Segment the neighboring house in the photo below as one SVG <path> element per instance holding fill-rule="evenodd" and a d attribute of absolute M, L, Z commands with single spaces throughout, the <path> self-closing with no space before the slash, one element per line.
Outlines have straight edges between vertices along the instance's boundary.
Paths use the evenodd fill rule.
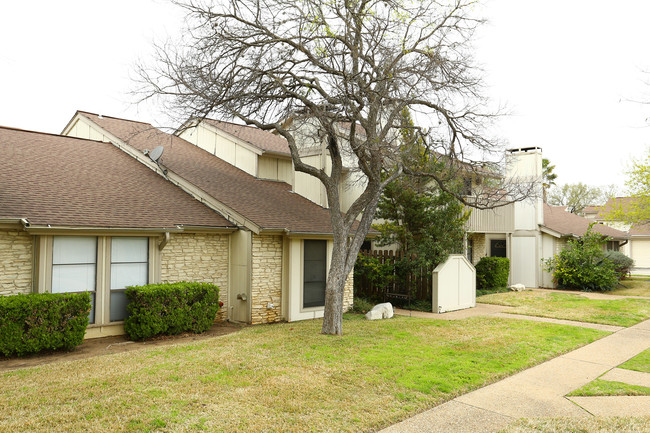
<path fill-rule="evenodd" d="M 87 291 L 93 295 L 87 338 L 123 333 L 122 323 L 126 313 L 124 286 L 169 281 L 193 280 L 214 283 L 227 291 L 230 236 L 236 229 L 235 225 L 112 145 L 101 142 L 0 127 L 0 295 L 30 293 Z"/>
<path fill-rule="evenodd" d="M 192 280 L 216 283 L 220 288 L 221 318 L 256 324 L 323 317 L 324 291 L 332 245 L 329 211 L 293 192 L 290 184 L 276 180 L 262 180 L 176 136 L 164 133 L 148 124 L 77 111 L 60 136 L 3 128 L 0 144 L 0 294 L 60 291 L 90 291 L 94 293 L 93 323 L 86 336 L 91 337 L 123 333 L 122 320 L 125 315 L 123 289 L 126 285 L 171 281 Z M 345 283 L 344 309 L 352 305 L 352 272 Z M 156 163 L 147 154 L 161 145 L 163 153 Z"/>
<path fill-rule="evenodd" d="M 539 194 L 524 201 L 489 210 L 473 210 L 468 225 L 468 243 L 467 256 L 474 265 L 484 256 L 508 257 L 511 263 L 510 284 L 521 283 L 529 287 L 554 287 L 551 275 L 543 269 L 542 261 L 560 252 L 565 246 L 568 239 L 584 235 L 590 223 L 595 221 L 567 212 L 563 207 L 553 207 L 543 203 L 541 191 L 542 183 L 542 149 L 537 147 L 509 149 L 506 154 L 506 174 L 508 178 L 539 183 Z M 626 233 L 601 224 L 596 224 L 593 230 L 613 239 L 606 246 L 610 249 L 616 249 L 625 244 L 628 237 Z"/>
<path fill-rule="evenodd" d="M 629 236 L 629 242 L 619 250 L 634 260 L 634 266 L 632 270 L 633 273 L 640 273 L 646 275 L 650 272 L 650 224 L 638 225 L 633 225 L 627 224 L 621 221 L 608 221 L 607 214 L 612 208 L 624 207 L 634 199 L 631 197 L 618 197 L 614 198 L 610 198 L 606 204 L 598 209 L 598 213 L 594 219 L 622 231 L 626 232 Z"/>

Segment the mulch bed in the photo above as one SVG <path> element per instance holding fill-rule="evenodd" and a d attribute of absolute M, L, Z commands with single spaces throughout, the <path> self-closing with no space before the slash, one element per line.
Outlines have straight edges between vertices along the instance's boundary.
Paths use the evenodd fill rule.
<path fill-rule="evenodd" d="M 188 333 L 172 336 L 161 336 L 138 342 L 130 341 L 124 336 L 104 337 L 84 340 L 82 344 L 70 351 L 60 351 L 44 352 L 22 357 L 4 357 L 0 355 L 0 372 L 43 365 L 55 362 L 75 360 L 142 349 L 148 347 L 161 346 L 196 341 L 212 338 L 236 332 L 246 326 L 224 322 L 214 324 L 209 330 L 201 334 Z"/>

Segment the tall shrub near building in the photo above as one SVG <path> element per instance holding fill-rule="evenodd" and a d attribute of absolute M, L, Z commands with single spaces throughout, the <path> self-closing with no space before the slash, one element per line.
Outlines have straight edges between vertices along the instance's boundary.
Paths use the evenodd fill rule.
<path fill-rule="evenodd" d="M 603 245 L 608 239 L 592 231 L 593 223 L 585 234 L 577 239 L 570 239 L 565 249 L 553 257 L 545 261 L 545 268 L 552 273 L 554 280 L 559 288 L 572 290 L 593 291 L 607 291 L 612 289 L 618 280 L 615 263 L 605 257 Z"/>

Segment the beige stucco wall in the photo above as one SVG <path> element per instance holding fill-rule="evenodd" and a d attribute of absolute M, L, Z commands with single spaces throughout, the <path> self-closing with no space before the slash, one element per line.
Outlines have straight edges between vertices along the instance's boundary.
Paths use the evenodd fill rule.
<path fill-rule="evenodd" d="M 282 266 L 283 244 L 282 236 L 266 236 L 254 235 L 252 243 L 251 323 L 256 324 L 277 322 L 282 320 Z"/>
<path fill-rule="evenodd" d="M 0 295 L 10 295 L 31 293 L 32 289 L 33 261 L 33 240 L 32 236 L 17 230 L 0 230 Z"/>
<path fill-rule="evenodd" d="M 227 319 L 228 303 L 228 277 L 229 255 L 229 236 L 224 234 L 184 233 L 170 235 L 170 240 L 161 253 L 161 282 L 195 281 L 216 284 L 219 288 L 219 298 L 224 304 L 217 316 L 217 320 L 223 320 Z"/>

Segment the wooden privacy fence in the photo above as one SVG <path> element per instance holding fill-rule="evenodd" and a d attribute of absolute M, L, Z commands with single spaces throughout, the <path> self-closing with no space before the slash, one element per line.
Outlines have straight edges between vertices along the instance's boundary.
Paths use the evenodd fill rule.
<path fill-rule="evenodd" d="M 359 253 L 367 260 L 362 261 L 366 264 L 359 267 L 359 260 L 355 269 L 355 296 L 384 301 L 404 300 L 409 301 L 413 300 L 432 301 L 432 268 L 421 267 L 414 269 L 410 266 L 396 266 L 396 263 L 403 262 L 404 254 L 391 251 L 371 251 L 363 250 Z"/>

